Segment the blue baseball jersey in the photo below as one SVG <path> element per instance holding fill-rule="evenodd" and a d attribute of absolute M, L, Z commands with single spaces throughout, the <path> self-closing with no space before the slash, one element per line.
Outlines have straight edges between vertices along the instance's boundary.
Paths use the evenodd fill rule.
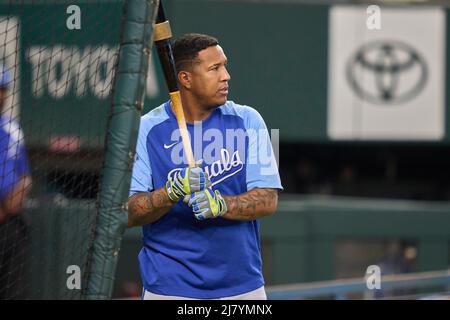
<path fill-rule="evenodd" d="M 140 269 L 144 288 L 152 293 L 204 299 L 211 299 L 241 294 L 254 290 L 264 285 L 262 268 L 259 227 L 258 221 L 234 221 L 223 218 L 209 219 L 202 221 L 196 220 L 191 209 L 180 200 L 170 211 L 157 221 L 143 226 L 143 247 L 139 254 Z M 241 194 L 255 188 L 269 188 L 282 189 L 278 169 L 267 129 L 262 117 L 255 109 L 229 101 L 223 105 L 215 109 L 209 117 L 203 121 L 187 125 L 196 161 L 203 160 L 202 166 L 209 176 L 214 190 L 218 190 L 225 196 Z M 130 195 L 139 192 L 147 192 L 164 187 L 168 177 L 187 165 L 175 115 L 168 101 L 142 117 L 140 125 L 130 191 Z"/>
<path fill-rule="evenodd" d="M 14 188 L 19 181 L 21 177 L 29 173 L 28 163 L 24 146 L 22 133 L 20 127 L 15 121 L 8 119 L 4 116 L 0 116 L 0 201 L 2 201 Z"/>

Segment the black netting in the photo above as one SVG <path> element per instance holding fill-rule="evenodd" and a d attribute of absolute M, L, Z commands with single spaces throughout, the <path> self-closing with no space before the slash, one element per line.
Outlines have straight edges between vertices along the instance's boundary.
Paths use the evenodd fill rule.
<path fill-rule="evenodd" d="M 0 1 L 0 102 L 2 106 L 0 124 L 0 203 L 0 299 L 34 298 L 39 299 L 72 299 L 81 297 L 76 276 L 78 267 L 83 281 L 94 230 L 98 184 L 104 153 L 105 132 L 109 113 L 110 94 L 116 63 L 122 16 L 122 1 L 47 1 Z"/>

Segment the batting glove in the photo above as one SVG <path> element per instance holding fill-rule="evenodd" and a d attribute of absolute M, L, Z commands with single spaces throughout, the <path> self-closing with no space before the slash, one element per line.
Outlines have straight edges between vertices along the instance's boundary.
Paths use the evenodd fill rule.
<path fill-rule="evenodd" d="M 171 178 L 170 176 L 166 184 L 166 189 L 169 197 L 172 201 L 176 202 L 181 198 L 191 194 L 195 192 L 200 191 L 210 186 L 211 184 L 208 176 L 201 167 L 194 167 L 192 168 L 184 168 L 175 172 L 175 173 Z"/>
<path fill-rule="evenodd" d="M 219 217 L 223 215 L 227 212 L 227 207 L 224 199 L 218 190 L 213 191 L 211 187 L 209 187 L 201 191 L 193 193 L 189 196 L 185 196 L 183 200 L 188 206 L 192 207 L 194 214 L 196 219 L 201 220 L 215 218 Z"/>

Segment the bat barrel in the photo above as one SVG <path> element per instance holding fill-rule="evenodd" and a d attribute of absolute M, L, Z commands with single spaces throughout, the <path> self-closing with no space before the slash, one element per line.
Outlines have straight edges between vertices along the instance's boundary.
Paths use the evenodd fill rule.
<path fill-rule="evenodd" d="M 170 41 L 172 34 L 169 21 L 166 19 L 163 7 L 161 1 L 160 2 L 158 7 L 158 11 L 157 20 L 154 29 L 154 39 L 158 54 L 161 64 L 169 92 L 173 92 L 178 91 L 178 86 L 177 77 L 171 44 L 170 45 Z"/>
<path fill-rule="evenodd" d="M 156 20 L 156 24 L 162 23 L 168 20 L 166 18 L 165 15 L 164 10 L 161 2 L 160 1 L 158 8 L 158 12 Z"/>
<path fill-rule="evenodd" d="M 173 92 L 178 91 L 178 85 L 176 71 L 174 67 L 174 60 L 171 46 L 169 40 L 162 40 L 164 41 L 159 41 L 155 43 L 156 45 L 158 54 L 163 71 L 166 82 L 169 92 Z"/>
<path fill-rule="evenodd" d="M 176 116 L 187 160 L 190 167 L 195 167 L 195 161 L 187 128 L 178 85 L 176 69 L 170 40 L 172 36 L 170 25 L 168 20 L 166 19 L 161 1 L 160 0 L 158 11 L 157 20 L 154 29 L 154 39 L 158 54 L 165 78 L 169 93 L 172 102 L 172 106 Z"/>

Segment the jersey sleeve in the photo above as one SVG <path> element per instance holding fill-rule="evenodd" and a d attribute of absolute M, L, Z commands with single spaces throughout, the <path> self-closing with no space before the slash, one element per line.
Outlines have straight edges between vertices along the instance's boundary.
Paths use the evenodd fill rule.
<path fill-rule="evenodd" d="M 146 130 L 145 124 L 141 121 L 136 148 L 135 160 L 133 168 L 129 196 L 139 192 L 148 192 L 153 191 L 154 187 L 153 186 L 152 172 L 147 149 L 147 145 L 146 141 L 149 130 Z"/>
<path fill-rule="evenodd" d="M 14 134 L 7 134 L 8 138 L 4 140 L 0 147 L 2 149 L 0 158 L 2 159 L 2 163 L 0 163 L 0 199 L 4 199 L 15 187 L 22 177 L 30 173 L 28 162 L 21 132 L 14 132 Z M 16 129 L 20 131 L 20 128 Z"/>
<path fill-rule="evenodd" d="M 270 137 L 265 123 L 262 117 L 255 109 L 249 108 L 246 117 L 246 129 L 249 139 L 248 148 L 246 158 L 247 163 L 246 172 L 247 191 L 251 190 L 255 188 L 271 188 L 283 190 L 278 170 L 277 164 Z"/>
<path fill-rule="evenodd" d="M 14 162 L 14 167 L 15 173 L 19 178 L 25 175 L 31 174 L 30 172 L 26 150 L 24 143 L 24 138 L 22 129 L 18 123 L 14 121 L 10 121 L 7 127 L 8 137 L 8 146 L 7 157 L 9 160 Z"/>
<path fill-rule="evenodd" d="M 1 169 L 0 176 L 1 176 L 0 181 L 0 198 L 1 200 L 5 199 L 8 194 L 12 191 L 17 183 L 18 183 L 21 176 L 18 175 L 15 167 L 15 163 L 14 159 L 7 159 L 2 163 L 0 164 L 1 166 L 0 171 Z"/>

